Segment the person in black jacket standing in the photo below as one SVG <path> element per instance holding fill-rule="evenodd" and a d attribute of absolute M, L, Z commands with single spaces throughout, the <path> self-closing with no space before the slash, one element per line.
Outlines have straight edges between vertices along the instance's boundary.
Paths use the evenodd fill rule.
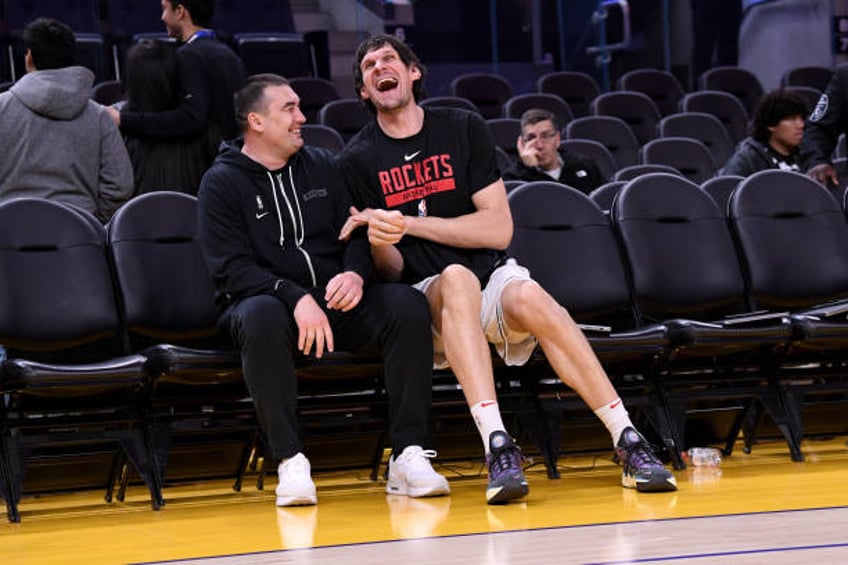
<path fill-rule="evenodd" d="M 387 492 L 414 497 L 448 494 L 448 481 L 433 470 L 428 459 L 436 453 L 421 448 L 426 439 L 432 387 L 432 348 L 429 307 L 423 295 L 407 285 L 376 283 L 365 233 L 358 233 L 346 244 L 338 235 L 348 216 L 350 199 L 328 151 L 303 145 L 300 129 L 305 120 L 299 106 L 299 98 L 282 76 L 265 74 L 251 77 L 235 97 L 235 111 L 245 137 L 226 146 L 202 180 L 198 198 L 199 240 L 217 291 L 216 301 L 221 314 L 219 323 L 240 347 L 244 375 L 254 401 L 269 452 L 278 462 L 277 506 L 316 504 L 316 492 L 297 427 L 296 409 L 297 389 L 294 361 L 298 354 L 320 358 L 325 352 L 379 349 L 382 353 L 389 404 L 392 451 Z"/>
<path fill-rule="evenodd" d="M 553 180 L 575 188 L 587 194 L 606 182 L 595 162 L 584 156 L 565 151 L 560 147 L 561 134 L 554 114 L 544 109 L 530 108 L 521 115 L 521 134 L 517 140 L 518 160 L 503 173 L 503 180 L 542 181 Z"/>
<path fill-rule="evenodd" d="M 232 99 L 234 92 L 240 88 L 246 77 L 245 67 L 241 59 L 227 46 L 216 39 L 214 31 L 208 28 L 216 6 L 214 0 L 162 0 L 162 19 L 170 36 L 181 43 L 177 51 L 181 70 L 181 103 L 174 109 L 157 112 L 143 112 L 108 108 L 113 119 L 125 134 L 155 139 L 196 138 L 208 134 L 211 147 L 216 148 L 220 141 L 234 138 L 239 133 L 233 113 Z M 204 170 L 215 156 L 211 153 Z"/>

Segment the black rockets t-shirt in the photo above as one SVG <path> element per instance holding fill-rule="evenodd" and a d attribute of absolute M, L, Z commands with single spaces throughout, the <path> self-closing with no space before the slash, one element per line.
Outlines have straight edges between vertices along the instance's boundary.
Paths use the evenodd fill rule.
<path fill-rule="evenodd" d="M 483 119 L 475 113 L 449 108 L 425 108 L 423 127 L 419 133 L 405 139 L 394 139 L 385 135 L 374 120 L 362 129 L 351 141 L 341 155 L 341 167 L 357 207 L 400 210 L 404 215 L 416 216 L 455 217 L 476 211 L 471 198 L 474 193 L 488 186 L 499 178 L 492 137 Z M 404 259 L 404 281 L 413 283 L 440 272 L 450 264 L 460 264 L 469 268 L 484 282 L 502 253 L 488 249 L 464 249 L 452 247 L 407 235 L 397 246 Z"/>

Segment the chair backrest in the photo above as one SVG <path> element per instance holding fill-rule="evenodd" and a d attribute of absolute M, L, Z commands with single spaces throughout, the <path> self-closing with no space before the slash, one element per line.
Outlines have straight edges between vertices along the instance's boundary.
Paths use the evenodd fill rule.
<path fill-rule="evenodd" d="M 786 87 L 800 86 L 813 88 L 821 92 L 825 90 L 833 74 L 833 69 L 821 66 L 802 66 L 788 69 L 784 72 L 781 78 L 781 86 Z"/>
<path fill-rule="evenodd" d="M 310 50 L 303 37 L 296 33 L 238 33 L 233 36 L 233 42 L 237 51 L 245 65 L 245 69 L 248 75 L 263 73 L 274 73 L 287 77 L 316 76 L 315 67 Z"/>
<path fill-rule="evenodd" d="M 319 124 L 307 124 L 301 125 L 301 133 L 306 145 L 316 146 L 325 148 L 334 153 L 338 153 L 343 149 L 345 142 L 341 135 L 338 131 L 331 127 Z"/>
<path fill-rule="evenodd" d="M 686 94 L 681 101 L 680 110 L 684 112 L 699 112 L 711 114 L 720 120 L 727 130 L 734 144 L 737 144 L 748 136 L 748 130 L 749 114 L 739 99 L 727 92 L 715 91 L 699 91 Z"/>
<path fill-rule="evenodd" d="M 669 137 L 685 137 L 699 140 L 709 149 L 717 167 L 722 167 L 732 155 L 734 151 L 734 145 L 726 128 L 714 115 L 700 112 L 683 112 L 670 115 L 663 118 L 658 125 L 658 134 L 660 138 Z"/>
<path fill-rule="evenodd" d="M 319 113 L 318 123 L 333 128 L 341 135 L 345 143 L 373 118 L 371 114 L 359 99 L 353 98 L 344 98 L 332 101 L 325 103 Z"/>
<path fill-rule="evenodd" d="M 631 272 L 635 299 L 642 315 L 652 319 L 664 319 L 681 316 L 692 319 L 709 320 L 726 313 L 743 311 L 745 307 L 745 286 L 735 247 L 724 215 L 712 199 L 699 186 L 680 176 L 658 173 L 641 176 L 631 181 L 621 190 L 614 202 L 610 214 L 623 246 Z"/>
<path fill-rule="evenodd" d="M 512 85 L 502 76 L 492 73 L 466 73 L 455 77 L 449 84 L 449 95 L 465 98 L 474 103 L 478 110 L 485 119 L 501 118 L 503 105 L 514 93 Z"/>
<path fill-rule="evenodd" d="M 759 307 L 800 309 L 831 300 L 848 297 L 848 222 L 840 204 L 826 188 L 802 174 L 777 170 L 759 171 L 742 181 L 730 197 L 729 217 L 745 262 L 752 297 Z"/>
<path fill-rule="evenodd" d="M 213 284 L 205 264 L 197 239 L 196 198 L 182 193 L 170 192 L 151 192 L 136 197 L 119 209 L 108 224 L 108 245 L 123 306 L 127 329 L 140 345 L 165 341 L 180 343 L 217 335 Z"/>
<path fill-rule="evenodd" d="M 622 180 L 618 181 L 611 181 L 595 189 L 587 196 L 604 211 L 608 213 L 612 206 L 613 201 L 622 188 L 627 184 L 628 180 Z"/>
<path fill-rule="evenodd" d="M 502 148 L 496 145 L 495 148 L 497 166 L 502 173 L 511 167 L 514 162 L 513 157 Z"/>
<path fill-rule="evenodd" d="M 497 118 L 493 119 L 487 119 L 486 122 L 493 137 L 496 146 L 502 148 L 511 159 L 517 158 L 517 150 L 516 146 L 517 140 L 521 133 L 520 120 L 511 118 Z"/>
<path fill-rule="evenodd" d="M 92 90 L 91 98 L 100 104 L 105 105 L 112 105 L 123 99 L 124 95 L 124 88 L 121 80 L 105 81 L 95 85 Z"/>
<path fill-rule="evenodd" d="M 586 139 L 563 139 L 560 145 L 566 152 L 581 155 L 590 159 L 596 164 L 604 179 L 611 179 L 614 175 L 616 171 L 616 166 L 615 159 L 605 145 L 597 141 Z"/>
<path fill-rule="evenodd" d="M 674 167 L 662 164 L 638 164 L 622 168 L 617 171 L 612 179 L 615 181 L 629 181 L 643 175 L 655 173 L 663 173 L 682 176 L 682 173 Z"/>
<path fill-rule="evenodd" d="M 623 120 L 631 129 L 640 145 L 655 138 L 660 117 L 660 113 L 653 101 L 646 95 L 640 92 L 630 91 L 615 91 L 601 94 L 592 101 L 592 111 L 594 115 L 603 115 L 616 117 Z"/>
<path fill-rule="evenodd" d="M 504 180 L 504 183 L 507 194 L 519 187 L 523 185 L 526 181 L 515 179 L 510 179 L 508 180 Z"/>
<path fill-rule="evenodd" d="M 617 82 L 619 90 L 624 90 L 641 92 L 651 98 L 662 116 L 667 116 L 676 112 L 680 100 L 684 94 L 684 90 L 678 79 L 670 72 L 657 69 L 635 69 L 622 75 Z"/>
<path fill-rule="evenodd" d="M 564 128 L 574 117 L 568 105 L 559 97 L 553 94 L 535 93 L 528 93 L 513 96 L 506 101 L 503 108 L 503 117 L 510 118 L 520 119 L 525 111 L 534 108 L 538 108 L 550 111 L 556 118 L 559 129 Z"/>
<path fill-rule="evenodd" d="M 625 122 L 618 118 L 610 116 L 589 116 L 581 118 L 577 118 L 566 126 L 566 139 L 588 139 L 602 143 L 610 152 L 614 159 L 618 169 L 638 163 L 639 144 L 631 129 Z"/>
<path fill-rule="evenodd" d="M 740 100 L 750 116 L 763 94 L 763 87 L 756 75 L 748 69 L 736 66 L 722 66 L 709 69 L 698 78 L 698 90 L 715 90 L 730 93 Z"/>
<path fill-rule="evenodd" d="M 63 350 L 110 339 L 111 354 L 119 353 L 119 317 L 112 280 L 105 252 L 105 232 L 102 226 L 90 215 L 54 201 L 32 198 L 18 198 L 0 203 L 0 345 L 28 352 Z"/>
<path fill-rule="evenodd" d="M 600 88 L 597 82 L 592 76 L 585 73 L 573 71 L 548 72 L 537 79 L 537 90 L 542 93 L 555 94 L 564 100 L 569 106 L 575 118 L 591 115 L 591 103 L 600 93 Z"/>
<path fill-rule="evenodd" d="M 431 97 L 423 99 L 420 103 L 421 106 L 426 107 L 442 107 L 457 108 L 479 113 L 477 107 L 469 99 L 455 96 L 440 96 L 436 97 Z"/>
<path fill-rule="evenodd" d="M 680 137 L 667 137 L 649 141 L 641 149 L 641 159 L 644 164 L 658 164 L 670 166 L 680 171 L 683 176 L 698 185 L 716 174 L 717 168 L 712 155 L 707 147 L 700 141 L 696 139 Z"/>
<path fill-rule="evenodd" d="M 331 101 L 340 99 L 340 96 L 335 86 L 331 81 L 318 77 L 303 76 L 288 78 L 291 88 L 300 96 L 300 107 L 307 119 L 307 123 L 316 124 L 318 121 L 318 115 L 323 105 Z"/>
<path fill-rule="evenodd" d="M 701 184 L 701 188 L 710 195 L 722 211 L 727 212 L 728 205 L 730 197 L 733 191 L 744 178 L 744 177 L 736 175 L 720 175 L 709 179 Z"/>
<path fill-rule="evenodd" d="M 538 181 L 527 183 L 509 193 L 509 202 L 515 227 L 514 235 L 508 251 L 533 273 L 534 278 L 581 323 L 606 322 L 622 316 L 632 325 L 632 313 L 630 309 L 630 295 L 623 263 L 612 229 L 604 213 L 584 194 L 570 187 L 555 182 Z"/>
<path fill-rule="evenodd" d="M 787 92 L 794 93 L 803 99 L 806 105 L 807 113 L 810 114 L 815 108 L 822 95 L 823 92 L 813 87 L 805 86 L 788 86 L 783 88 Z"/>

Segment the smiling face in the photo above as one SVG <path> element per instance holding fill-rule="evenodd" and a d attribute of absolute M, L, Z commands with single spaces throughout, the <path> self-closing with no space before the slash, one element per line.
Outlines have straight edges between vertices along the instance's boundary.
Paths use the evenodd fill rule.
<path fill-rule="evenodd" d="M 421 72 L 417 65 L 413 64 L 407 67 L 393 46 L 385 44 L 366 53 L 362 59 L 359 67 L 362 74 L 362 85 L 359 92 L 362 99 L 371 101 L 378 112 L 389 112 L 404 108 L 415 103 L 413 91 L 413 83 L 422 78 Z"/>
<path fill-rule="evenodd" d="M 286 85 L 279 86 L 269 86 L 265 88 L 260 109 L 252 112 L 247 116 L 250 129 L 260 136 L 262 145 L 268 150 L 286 160 L 298 151 L 304 144 L 301 134 L 301 125 L 307 121 L 300 108 L 300 99 L 290 86 Z"/>
<path fill-rule="evenodd" d="M 182 5 L 173 6 L 170 0 L 161 0 L 160 4 L 162 9 L 161 20 L 165 25 L 169 36 L 182 41 L 182 28 L 181 23 L 185 9 Z"/>

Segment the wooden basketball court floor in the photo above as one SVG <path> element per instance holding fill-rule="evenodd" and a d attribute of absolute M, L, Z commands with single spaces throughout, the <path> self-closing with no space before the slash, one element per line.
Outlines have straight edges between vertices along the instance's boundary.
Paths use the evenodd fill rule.
<path fill-rule="evenodd" d="M 22 522 L 14 525 L 0 518 L 0 559 L 4 565 L 45 564 L 189 563 L 193 564 L 348 563 L 424 564 L 429 563 L 509 564 L 521 563 L 848 563 L 848 450 L 845 437 L 803 443 L 806 462 L 793 463 L 783 442 L 759 443 L 749 455 L 738 449 L 717 468 L 691 468 L 676 473 L 680 489 L 674 493 L 643 494 L 619 487 L 620 469 L 609 461 L 609 453 L 561 458 L 562 479 L 549 481 L 540 463 L 527 468 L 532 492 L 524 502 L 497 507 L 484 504 L 485 478 L 479 461 L 437 467 L 451 478 L 452 496 L 420 500 L 385 495 L 383 482 L 371 483 L 367 470 L 316 474 L 319 506 L 277 509 L 274 504 L 275 477 L 270 477 L 264 492 L 247 483 L 239 494 L 230 490 L 231 481 L 207 481 L 165 488 L 167 504 L 160 512 L 151 511 L 144 487 L 132 487 L 125 503 L 104 503 L 101 490 L 25 497 L 21 504 Z"/>

